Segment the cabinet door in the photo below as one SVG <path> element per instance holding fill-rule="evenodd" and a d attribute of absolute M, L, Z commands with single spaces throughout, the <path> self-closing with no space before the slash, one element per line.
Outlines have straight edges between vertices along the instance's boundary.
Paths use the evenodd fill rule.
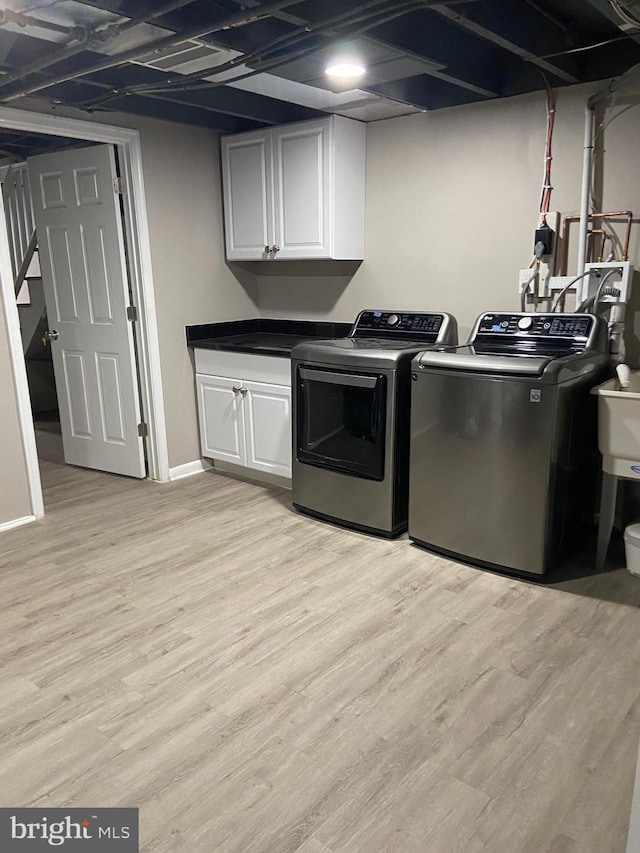
<path fill-rule="evenodd" d="M 273 245 L 273 194 L 270 131 L 261 131 L 233 137 L 222 137 L 222 167 L 223 173 L 225 233 L 227 258 L 231 260 L 257 260 L 269 258 L 264 247 Z"/>
<path fill-rule="evenodd" d="M 330 168 L 330 147 L 331 119 L 271 129 L 273 150 L 275 211 L 274 234 L 275 244 L 279 247 L 276 258 L 330 258 L 333 249 L 330 229 L 331 191 Z"/>
<path fill-rule="evenodd" d="M 201 448 L 202 455 L 207 458 L 223 460 L 246 466 L 244 410 L 242 393 L 233 390 L 242 386 L 242 381 L 223 377 L 196 374 Z"/>
<path fill-rule="evenodd" d="M 287 477 L 291 477 L 291 388 L 284 386 L 245 381 L 243 385 L 248 391 L 244 398 L 247 457 L 246 465 L 251 468 Z"/>

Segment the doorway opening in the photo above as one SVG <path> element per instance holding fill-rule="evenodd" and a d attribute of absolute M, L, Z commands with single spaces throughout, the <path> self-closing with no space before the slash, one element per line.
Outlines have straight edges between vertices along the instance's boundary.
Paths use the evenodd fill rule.
<path fill-rule="evenodd" d="M 117 179 L 115 147 L 11 130 L 0 133 L 3 204 L 11 255 L 23 350 L 45 503 L 51 466 L 71 463 L 81 468 L 146 477 L 143 442 L 137 431 L 140 415 L 138 370 L 133 347 L 126 347 L 135 332 L 124 311 L 130 303 L 122 211 L 113 189 Z M 104 330 L 117 329 L 119 323 L 125 340 L 109 336 L 108 368 L 105 372 Z M 126 438 L 134 445 L 133 464 L 123 465 L 122 455 L 127 453 Z M 118 393 L 129 379 L 130 400 Z M 132 408 L 128 433 L 123 429 L 128 406 Z M 117 452 L 108 454 L 100 446 L 102 438 Z M 127 366 L 129 376 L 121 375 Z"/>
<path fill-rule="evenodd" d="M 62 151 L 67 156 L 103 143 L 120 163 L 124 193 L 118 203 L 123 242 L 127 247 L 126 257 L 122 251 L 124 274 L 130 286 L 129 305 L 122 306 L 131 322 L 137 320 L 135 345 L 138 359 L 135 381 L 135 393 L 138 415 L 143 414 L 147 432 L 146 443 L 148 470 L 136 475 L 159 481 L 168 481 L 168 459 L 159 365 L 159 352 L 139 138 L 138 132 L 53 116 L 0 108 L 0 147 L 3 166 L 7 167 L 18 160 L 44 158 Z M 26 308 L 18 308 L 11 266 L 9 241 L 4 221 L 0 240 L 0 273 L 2 280 L 2 298 L 16 383 L 20 422 L 24 443 L 34 519 L 44 513 L 37 447 L 41 455 L 60 460 L 60 437 L 65 425 L 60 426 L 59 385 L 51 376 L 53 341 L 49 336 L 55 332 L 37 307 L 38 270 L 30 270 L 22 297 Z M 116 359 L 104 357 L 114 349 L 104 344 L 101 355 L 89 354 L 100 362 L 102 370 L 98 393 L 103 404 L 118 384 Z M 90 197 L 95 184 L 85 167 L 74 170 L 75 190 L 84 195 L 88 204 L 100 202 Z M 83 369 L 77 345 L 65 359 L 64 374 L 67 379 L 76 371 L 82 387 Z M 115 446 L 119 439 L 118 424 L 106 410 L 100 424 Z M 108 318 L 108 299 L 97 291 L 89 296 L 91 310 Z M 75 437 L 83 434 L 82 407 L 71 405 L 71 417 Z M 129 473 L 75 458 L 66 461 L 92 468 Z M 47 224 L 48 249 L 62 232 Z M 19 319 L 20 311 L 26 316 L 33 305 L 31 323 Z M 55 182 L 49 181 L 53 202 L 49 207 L 55 207 Z M 46 201 L 45 183 L 40 182 L 39 191 Z M 25 325 L 31 325 L 30 335 L 22 333 Z M 110 370 L 114 381 L 109 386 Z M 67 400 L 62 411 L 69 409 Z"/>
<path fill-rule="evenodd" d="M 40 260 L 41 245 L 36 236 L 27 160 L 42 154 L 70 150 L 83 144 L 77 140 L 7 128 L 0 131 L 0 179 L 6 226 L 11 255 L 22 344 L 39 460 L 49 459 L 64 464 L 58 397 L 53 365 L 52 351 L 47 335 L 49 327 Z"/>

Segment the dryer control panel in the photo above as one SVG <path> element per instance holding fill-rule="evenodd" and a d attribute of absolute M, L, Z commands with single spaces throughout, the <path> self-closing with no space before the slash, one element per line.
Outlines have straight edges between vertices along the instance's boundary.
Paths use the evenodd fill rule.
<path fill-rule="evenodd" d="M 521 313 L 486 313 L 479 318 L 476 324 L 475 332 L 472 336 L 473 341 L 488 335 L 492 336 L 542 339 L 567 339 L 578 342 L 586 342 L 594 327 L 595 319 L 592 315 L 578 314 L 543 314 Z"/>

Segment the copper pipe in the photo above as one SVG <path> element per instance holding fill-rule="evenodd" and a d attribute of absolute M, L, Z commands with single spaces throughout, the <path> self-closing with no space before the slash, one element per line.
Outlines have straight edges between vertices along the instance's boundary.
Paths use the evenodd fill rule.
<path fill-rule="evenodd" d="M 621 211 L 593 213 L 588 216 L 588 221 L 607 219 L 627 219 L 627 226 L 623 249 L 623 255 L 622 260 L 628 261 L 631 232 L 631 228 L 633 220 L 633 213 L 628 210 Z M 567 275 L 568 257 L 569 231 L 572 222 L 579 222 L 581 218 L 579 214 L 565 216 L 563 221 L 562 238 L 563 243 L 560 270 L 560 275 Z"/>
<path fill-rule="evenodd" d="M 599 238 L 600 242 L 600 251 L 598 254 L 596 259 L 600 262 L 604 260 L 604 246 L 608 237 L 607 233 L 602 229 L 590 229 L 587 234 L 589 262 L 593 261 L 596 253 L 595 246 L 595 238 Z"/>
<path fill-rule="evenodd" d="M 607 241 L 611 241 L 611 250 L 614 254 L 614 248 L 613 239 L 611 235 L 603 232 L 601 247 L 599 256 L 598 257 L 598 262 L 603 262 L 605 259 L 605 249 Z"/>

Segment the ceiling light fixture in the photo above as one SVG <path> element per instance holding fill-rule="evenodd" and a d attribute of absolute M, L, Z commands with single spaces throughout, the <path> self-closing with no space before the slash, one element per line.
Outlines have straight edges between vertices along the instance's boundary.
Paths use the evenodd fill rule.
<path fill-rule="evenodd" d="M 325 70 L 326 76 L 345 79 L 353 79 L 365 75 L 366 69 L 362 63 L 351 60 L 338 60 L 328 65 Z"/>

